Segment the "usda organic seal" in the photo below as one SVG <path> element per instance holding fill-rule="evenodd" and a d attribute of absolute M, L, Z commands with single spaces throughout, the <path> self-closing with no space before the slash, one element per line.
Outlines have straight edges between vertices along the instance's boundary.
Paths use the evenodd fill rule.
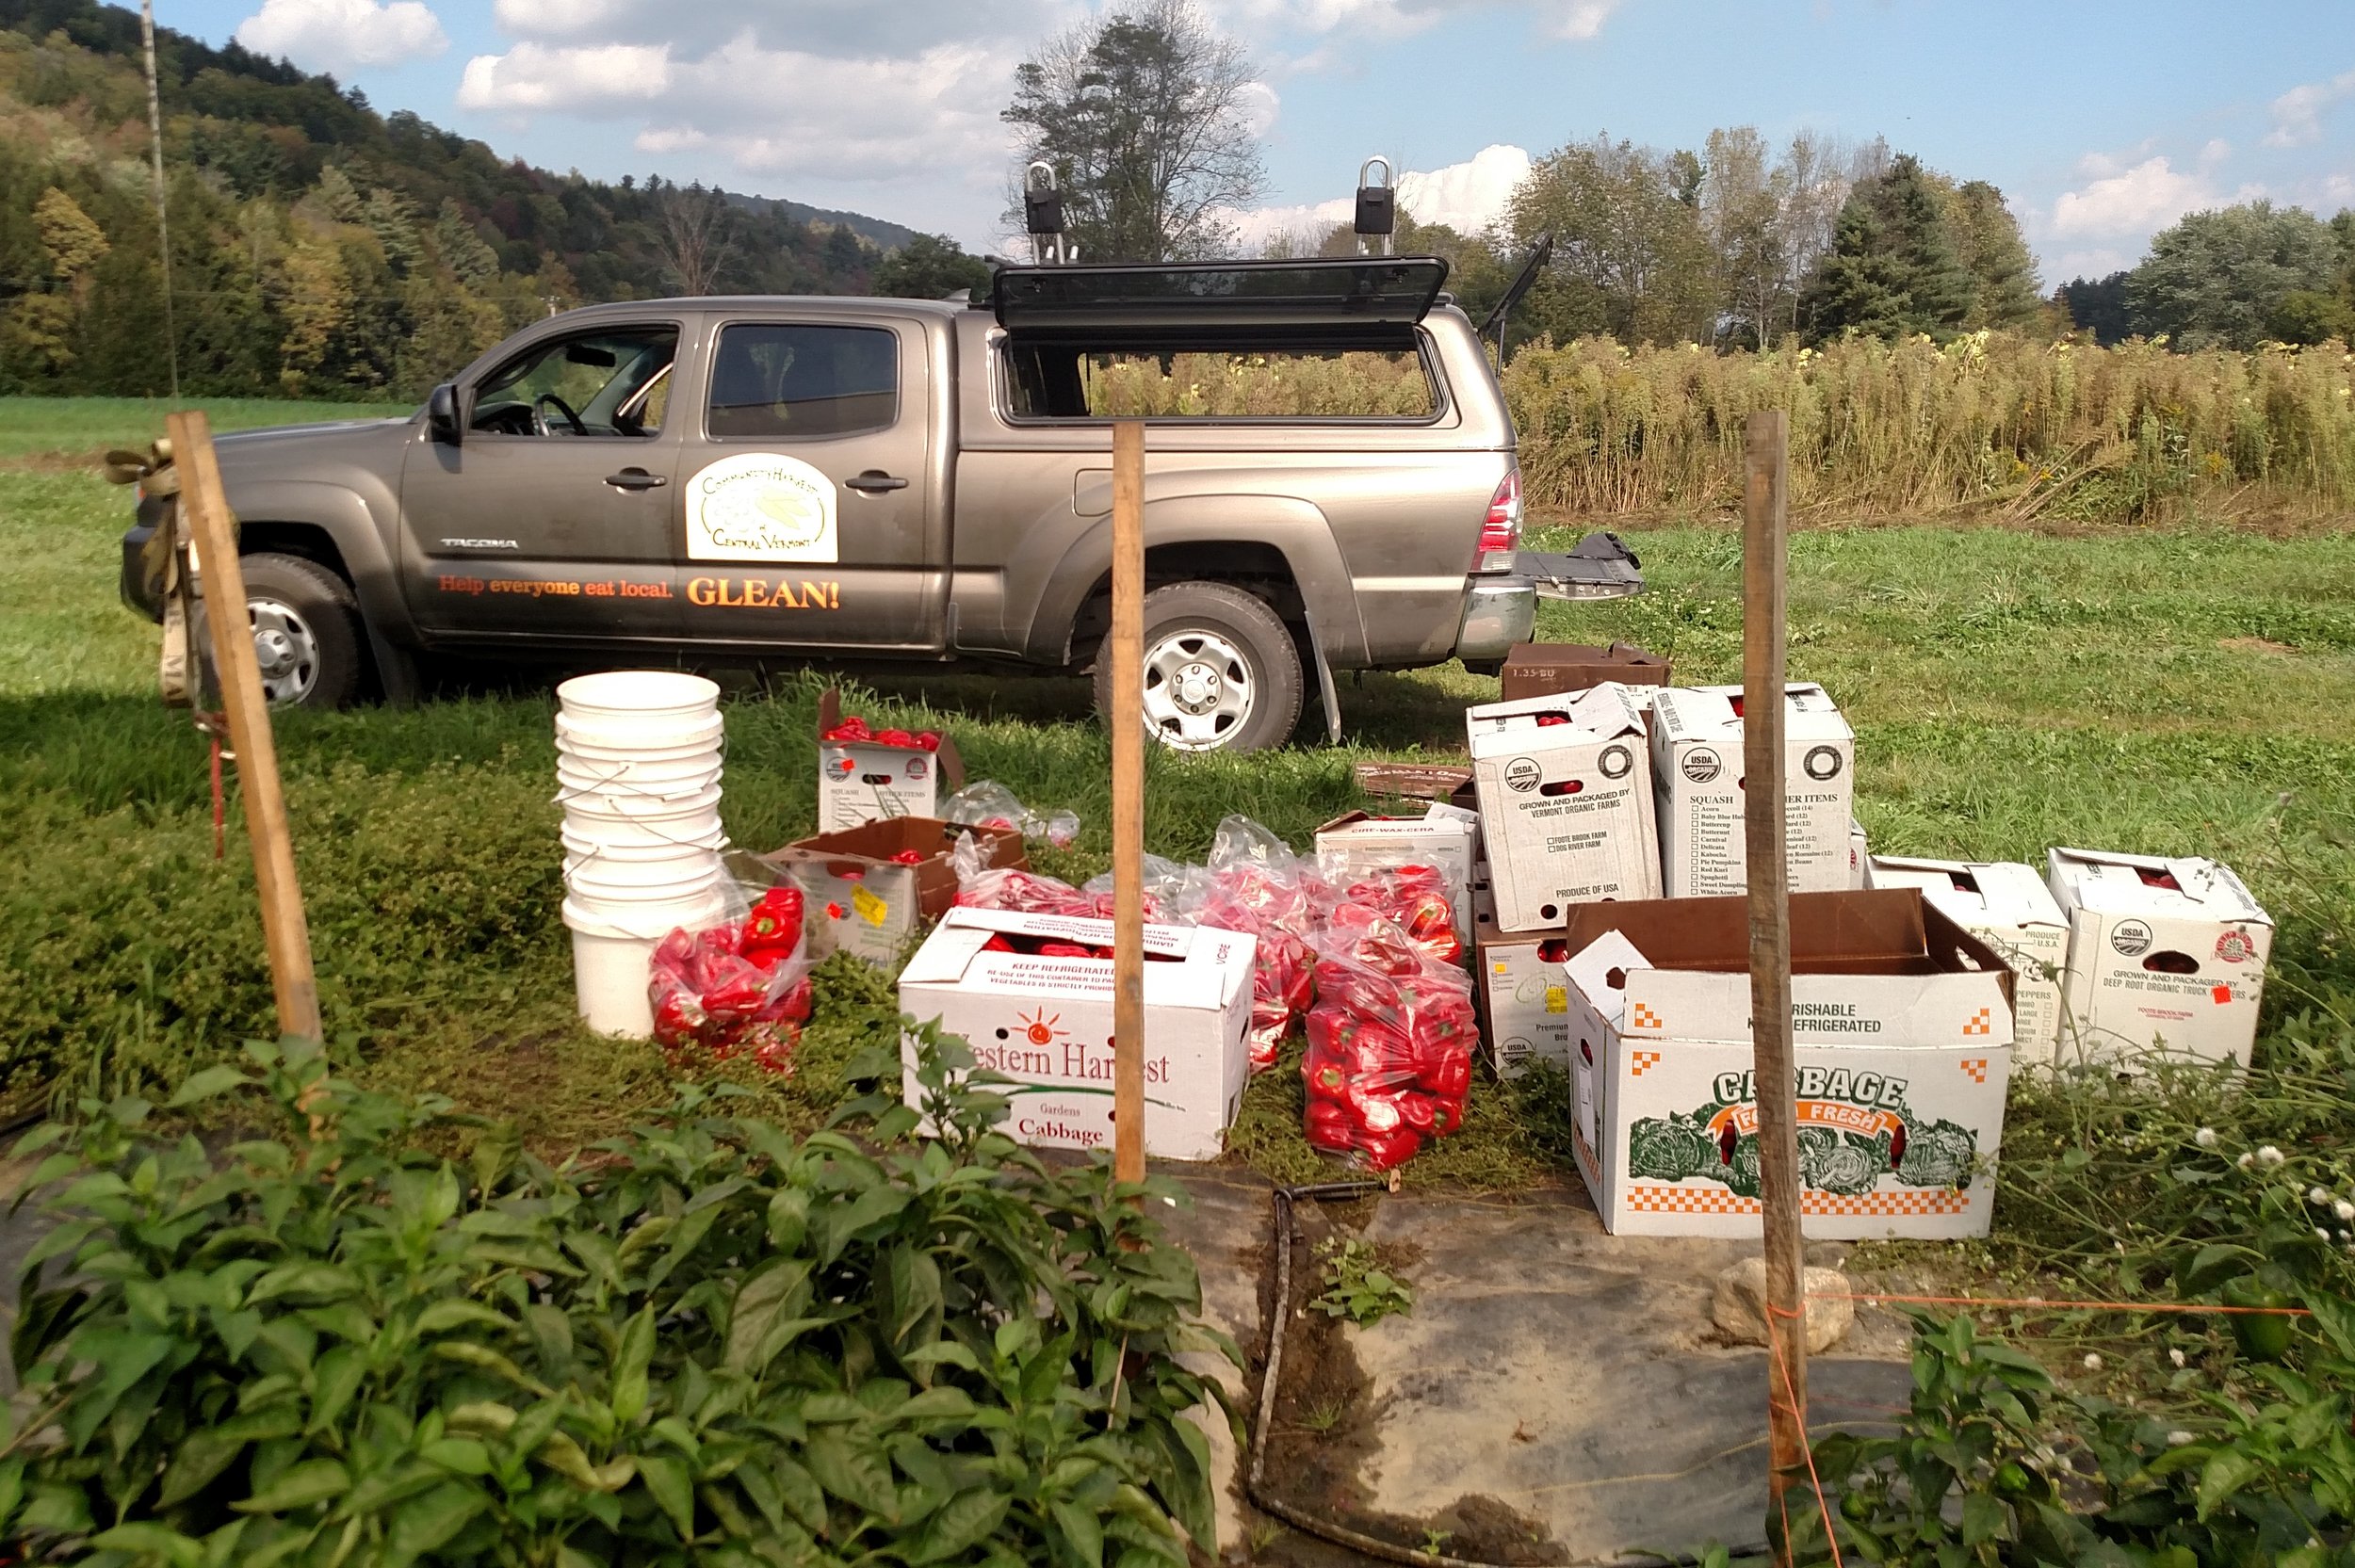
<path fill-rule="evenodd" d="M 717 461 L 696 473 L 686 487 L 688 556 L 696 560 L 831 562 L 838 560 L 836 485 L 827 476 L 803 459 L 773 453 L 740 453 Z"/>

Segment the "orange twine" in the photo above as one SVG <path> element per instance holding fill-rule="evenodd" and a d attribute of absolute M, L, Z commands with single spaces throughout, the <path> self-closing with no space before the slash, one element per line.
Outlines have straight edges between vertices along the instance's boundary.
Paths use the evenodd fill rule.
<path fill-rule="evenodd" d="M 1789 1366 L 1775 1337 L 1769 1335 L 1769 1347 L 1784 1386 L 1786 1406 L 1799 1429 L 1802 1452 L 1826 1531 L 1834 1568 L 1844 1568 L 1831 1514 L 1812 1457 L 1812 1444 Z M 1782 1505 L 1786 1562 L 1793 1559 L 1787 1504 Z M 1794 1312 L 1766 1303 L 1766 1311 L 1773 1316 L 1797 1321 L 1804 1312 Z"/>
<path fill-rule="evenodd" d="M 2032 1298 L 2016 1299 L 1967 1298 L 1869 1292 L 1809 1292 L 1810 1300 L 1847 1300 L 1870 1304 L 1880 1303 L 1939 1304 L 1975 1307 L 2011 1307 L 2059 1310 L 2095 1310 L 2157 1313 L 2243 1315 L 2312 1316 L 2310 1309 L 2299 1307 L 2244 1306 L 2201 1303 L 2051 1300 Z"/>

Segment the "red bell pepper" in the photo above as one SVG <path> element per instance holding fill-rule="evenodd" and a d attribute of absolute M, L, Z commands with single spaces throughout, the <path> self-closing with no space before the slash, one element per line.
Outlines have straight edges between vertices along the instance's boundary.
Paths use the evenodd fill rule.
<path fill-rule="evenodd" d="M 1388 1171 L 1404 1163 L 1420 1150 L 1421 1139 L 1412 1128 L 1402 1126 L 1389 1133 L 1363 1135 L 1356 1143 L 1369 1167 L 1376 1171 Z"/>
<path fill-rule="evenodd" d="M 941 737 L 937 732 L 928 731 L 917 732 L 914 741 L 918 747 L 929 752 L 937 752 L 941 743 Z"/>
<path fill-rule="evenodd" d="M 903 729 L 889 729 L 876 733 L 873 736 L 873 743 L 882 746 L 902 749 L 914 749 L 917 742 L 913 734 Z"/>
<path fill-rule="evenodd" d="M 912 849 L 897 852 L 891 858 L 894 864 L 905 865 L 917 865 L 922 864 L 927 857 L 920 851 Z"/>
<path fill-rule="evenodd" d="M 1355 1131 L 1347 1111 L 1339 1104 L 1329 1100 L 1312 1098 L 1307 1103 L 1304 1117 L 1304 1132 L 1311 1147 L 1330 1152 L 1346 1152 L 1355 1146 Z"/>

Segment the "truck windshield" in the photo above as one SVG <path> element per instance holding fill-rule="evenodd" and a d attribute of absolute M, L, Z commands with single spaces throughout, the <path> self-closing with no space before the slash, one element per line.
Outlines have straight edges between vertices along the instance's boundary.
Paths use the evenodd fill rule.
<path fill-rule="evenodd" d="M 1098 348 L 1016 340 L 1008 345 L 1015 416 L 1024 419 L 1156 417 L 1391 420 L 1428 419 L 1437 411 L 1437 396 L 1428 367 L 1420 352 L 1409 349 L 1275 349 L 1248 352 Z"/>
<path fill-rule="evenodd" d="M 534 345 L 499 367 L 477 386 L 472 428 L 496 434 L 564 437 L 597 436 L 646 437 L 658 433 L 667 412 L 668 374 L 676 351 L 677 330 L 666 326 L 613 328 Z"/>

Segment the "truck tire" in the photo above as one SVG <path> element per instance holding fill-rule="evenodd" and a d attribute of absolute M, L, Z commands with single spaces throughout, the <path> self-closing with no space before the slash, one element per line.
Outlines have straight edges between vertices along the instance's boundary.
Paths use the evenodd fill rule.
<path fill-rule="evenodd" d="M 1239 588 L 1216 582 L 1193 581 L 1168 585 L 1147 593 L 1143 605 L 1145 723 L 1148 736 L 1177 751 L 1252 752 L 1281 745 L 1291 737 L 1300 719 L 1305 680 L 1296 646 L 1285 624 L 1263 602 Z M 1099 712 L 1109 716 L 1112 687 L 1108 642 L 1095 671 L 1095 699 Z"/>
<path fill-rule="evenodd" d="M 358 606 L 349 588 L 331 571 L 309 559 L 284 554 L 261 553 L 241 557 L 248 606 L 264 688 L 272 704 L 334 708 L 349 703 L 358 690 L 364 659 Z"/>

